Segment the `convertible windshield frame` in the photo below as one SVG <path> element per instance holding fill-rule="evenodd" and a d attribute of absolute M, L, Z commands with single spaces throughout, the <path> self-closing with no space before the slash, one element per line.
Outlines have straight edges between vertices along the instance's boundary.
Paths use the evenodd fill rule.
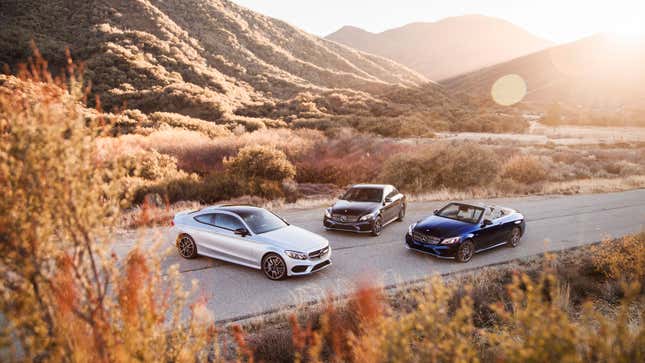
<path fill-rule="evenodd" d="M 383 201 L 383 197 L 384 191 L 382 188 L 370 187 L 353 187 L 348 190 L 340 199 L 352 202 L 362 202 L 379 203 Z M 351 194 L 355 194 L 359 192 L 363 192 L 364 191 L 374 191 L 378 192 L 379 196 L 379 200 L 373 199 L 368 199 L 364 200 L 356 199 L 349 199 Z"/>
<path fill-rule="evenodd" d="M 281 229 L 286 227 L 290 225 L 286 220 L 276 214 L 272 212 L 267 210 L 261 209 L 262 210 L 246 211 L 241 211 L 235 212 L 242 220 L 250 230 L 252 232 L 257 235 L 266 233 Z M 248 218 L 258 215 L 262 215 L 272 217 L 274 222 L 278 222 L 267 228 L 261 229 L 257 228 L 261 227 Z"/>
<path fill-rule="evenodd" d="M 473 205 L 460 203 L 450 203 L 437 211 L 436 215 L 440 217 L 467 223 L 472 224 L 479 224 L 485 212 L 485 208 Z M 442 214 L 446 209 L 453 206 L 466 207 L 474 209 L 479 212 L 478 216 L 476 220 L 470 219 L 457 218 L 455 217 Z"/>

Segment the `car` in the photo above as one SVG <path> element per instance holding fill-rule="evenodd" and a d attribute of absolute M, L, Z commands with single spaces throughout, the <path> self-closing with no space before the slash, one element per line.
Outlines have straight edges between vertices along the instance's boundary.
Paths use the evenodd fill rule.
<path fill-rule="evenodd" d="M 509 208 L 491 205 L 459 203 L 449 203 L 430 216 L 411 225 L 405 237 L 406 248 L 432 255 L 440 258 L 455 259 L 460 262 L 467 262 L 471 260 L 474 254 L 505 245 L 516 247 L 525 232 L 526 226 L 524 216 L 517 211 Z"/>
<path fill-rule="evenodd" d="M 331 248 L 328 240 L 321 236 L 290 224 L 276 214 L 265 209 L 251 206 L 235 205 L 221 205 L 209 207 L 196 211 L 178 213 L 173 220 L 173 227 L 176 238 L 175 244 L 181 257 L 191 259 L 201 255 L 261 270 L 270 280 L 280 280 L 290 276 L 308 275 L 331 266 Z"/>
<path fill-rule="evenodd" d="M 375 236 L 379 236 L 384 227 L 395 221 L 403 221 L 406 213 L 406 197 L 402 194 L 392 185 L 370 184 L 359 184 L 353 186 L 348 190 L 329 208 L 324 211 L 323 224 L 327 230 L 336 230 L 360 233 L 369 233 Z"/>

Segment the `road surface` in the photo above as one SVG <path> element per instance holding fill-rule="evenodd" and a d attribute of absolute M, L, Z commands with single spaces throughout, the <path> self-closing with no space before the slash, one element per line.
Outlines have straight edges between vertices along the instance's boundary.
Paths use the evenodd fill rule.
<path fill-rule="evenodd" d="M 209 307 L 218 321 L 239 319 L 294 304 L 300 304 L 317 300 L 330 292 L 336 295 L 343 295 L 351 291 L 357 282 L 366 281 L 387 285 L 413 281 L 435 274 L 442 274 L 494 264 L 551 251 L 561 250 L 598 241 L 608 237 L 617 237 L 642 231 L 645 226 L 645 189 L 618 193 L 565 196 L 511 198 L 482 200 L 517 209 L 525 215 L 527 222 L 527 231 L 517 248 L 503 247 L 475 255 L 470 263 L 462 264 L 447 260 L 442 260 L 408 250 L 404 246 L 403 238 L 410 224 L 430 214 L 444 202 L 418 202 L 409 204 L 405 221 L 391 223 L 379 237 L 327 231 L 322 226 L 323 208 L 314 209 L 276 211 L 292 223 L 329 238 L 333 251 L 333 265 L 327 269 L 306 277 L 293 278 L 276 282 L 269 280 L 259 271 L 204 257 L 186 261 L 170 250 L 162 266 L 178 264 L 187 283 L 194 279 L 199 281 L 199 293 L 208 300 Z M 176 238 L 165 228 L 126 233 L 120 236 L 116 248 L 118 254 L 123 255 L 133 246 L 136 239 L 144 239 L 144 245 L 160 239 L 169 244 Z"/>

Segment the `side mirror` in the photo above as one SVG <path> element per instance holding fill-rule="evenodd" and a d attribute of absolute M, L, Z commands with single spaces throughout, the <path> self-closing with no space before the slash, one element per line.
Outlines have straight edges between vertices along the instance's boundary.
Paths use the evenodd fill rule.
<path fill-rule="evenodd" d="M 484 226 L 488 226 L 493 224 L 493 222 L 492 221 L 488 219 L 484 219 L 482 225 Z"/>
<path fill-rule="evenodd" d="M 388 197 L 385 198 L 385 203 L 390 203 L 392 202 L 392 198 Z"/>
<path fill-rule="evenodd" d="M 438 209 L 435 209 L 433 212 L 434 215 L 437 215 L 439 211 Z"/>
<path fill-rule="evenodd" d="M 247 229 L 242 227 L 234 231 L 235 234 L 240 236 L 245 237 L 250 234 L 248 230 Z"/>

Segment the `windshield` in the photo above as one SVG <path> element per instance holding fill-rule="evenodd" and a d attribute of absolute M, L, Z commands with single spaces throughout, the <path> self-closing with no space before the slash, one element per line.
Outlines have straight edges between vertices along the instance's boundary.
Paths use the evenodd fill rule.
<path fill-rule="evenodd" d="M 446 218 L 462 221 L 473 224 L 478 222 L 480 218 L 484 211 L 484 209 L 482 208 L 469 205 L 460 204 L 456 204 L 452 203 L 454 204 L 449 204 L 436 213 L 438 214 L 436 215 Z"/>
<path fill-rule="evenodd" d="M 361 202 L 376 202 L 378 203 L 382 201 L 383 190 L 378 188 L 350 188 L 341 199 L 343 200 Z"/>
<path fill-rule="evenodd" d="M 254 234 L 260 234 L 286 227 L 288 224 L 278 216 L 266 210 L 259 209 L 257 210 L 240 212 L 236 213 L 241 217 Z"/>

